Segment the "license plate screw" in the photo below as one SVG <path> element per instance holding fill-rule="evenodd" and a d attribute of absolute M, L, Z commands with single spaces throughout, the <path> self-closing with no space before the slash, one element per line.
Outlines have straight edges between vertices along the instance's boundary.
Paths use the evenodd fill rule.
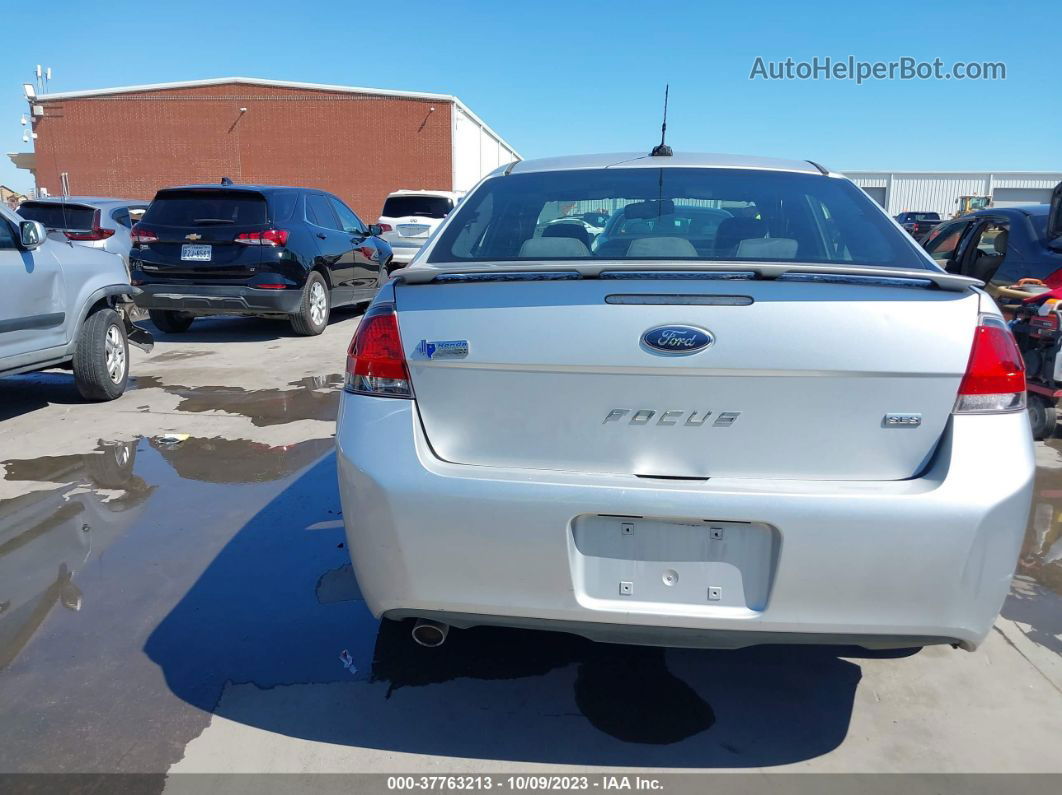
<path fill-rule="evenodd" d="M 722 540 L 724 536 L 724 529 L 721 527 L 710 527 L 710 538 L 714 540 Z"/>
<path fill-rule="evenodd" d="M 619 585 L 619 591 L 620 595 L 633 595 L 633 582 L 621 581 Z"/>
<path fill-rule="evenodd" d="M 719 586 L 708 586 L 708 601 L 717 601 L 721 600 L 722 592 L 722 588 Z"/>
<path fill-rule="evenodd" d="M 621 533 L 625 535 L 629 535 L 633 534 L 634 524 L 629 522 L 621 523 Z"/>

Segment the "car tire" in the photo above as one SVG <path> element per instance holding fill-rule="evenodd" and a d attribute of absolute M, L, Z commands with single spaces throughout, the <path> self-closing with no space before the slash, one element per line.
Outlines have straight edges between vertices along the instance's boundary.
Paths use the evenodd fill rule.
<path fill-rule="evenodd" d="M 123 320 L 116 311 L 106 307 L 90 315 L 83 324 L 76 340 L 72 365 L 76 387 L 83 398 L 96 401 L 112 400 L 122 395 L 128 382 L 128 343 Z"/>
<path fill-rule="evenodd" d="M 169 334 L 173 334 L 182 333 L 188 330 L 194 320 L 193 316 L 181 312 L 169 310 L 149 310 L 148 314 L 151 321 L 159 331 Z"/>
<path fill-rule="evenodd" d="M 1028 410 L 1033 438 L 1037 440 L 1049 439 L 1054 435 L 1058 421 L 1056 409 L 1054 403 L 1041 395 L 1034 393 L 1028 393 Z"/>
<path fill-rule="evenodd" d="M 133 475 L 137 446 L 137 442 L 126 442 L 113 445 L 106 445 L 97 453 L 86 456 L 85 461 L 85 467 L 87 475 L 94 485 L 100 488 L 117 490 L 122 489 L 128 484 Z"/>
<path fill-rule="evenodd" d="M 302 292 L 302 298 L 299 312 L 291 316 L 291 325 L 296 334 L 303 336 L 315 336 L 321 334 L 327 326 L 331 307 L 328 287 L 320 273 L 315 271 L 310 273 Z"/>

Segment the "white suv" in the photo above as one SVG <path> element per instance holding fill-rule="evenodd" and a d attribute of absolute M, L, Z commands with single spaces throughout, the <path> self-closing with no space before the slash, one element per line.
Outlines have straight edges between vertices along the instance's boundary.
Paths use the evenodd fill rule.
<path fill-rule="evenodd" d="M 462 194 L 448 191 L 416 190 L 400 190 L 388 195 L 378 222 L 383 231 L 382 236 L 392 247 L 394 255 L 389 268 L 393 269 L 407 265 L 455 206 Z"/>

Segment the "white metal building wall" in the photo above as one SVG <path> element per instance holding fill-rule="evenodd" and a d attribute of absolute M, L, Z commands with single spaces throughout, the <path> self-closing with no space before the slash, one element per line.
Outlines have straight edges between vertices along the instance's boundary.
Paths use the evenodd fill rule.
<path fill-rule="evenodd" d="M 453 191 L 467 191 L 472 187 L 484 176 L 500 166 L 522 158 L 503 140 L 473 114 L 461 105 L 455 104 L 453 116 Z"/>
<path fill-rule="evenodd" d="M 889 215 L 896 215 L 904 211 L 936 211 L 943 217 L 951 217 L 958 209 L 958 197 L 965 195 L 984 195 L 998 197 L 999 207 L 1011 203 L 1047 202 L 1055 185 L 1062 181 L 1062 172 L 983 172 L 961 173 L 935 172 L 878 172 L 850 171 L 844 173 L 884 206 Z"/>

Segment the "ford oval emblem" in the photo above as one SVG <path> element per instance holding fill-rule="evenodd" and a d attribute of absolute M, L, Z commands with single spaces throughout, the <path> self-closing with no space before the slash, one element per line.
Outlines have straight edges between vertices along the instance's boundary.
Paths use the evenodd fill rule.
<path fill-rule="evenodd" d="M 687 325 L 664 325 L 651 328 L 644 332 L 641 337 L 641 343 L 653 351 L 673 355 L 686 355 L 695 353 L 709 347 L 714 341 L 714 335 L 706 329 Z"/>

